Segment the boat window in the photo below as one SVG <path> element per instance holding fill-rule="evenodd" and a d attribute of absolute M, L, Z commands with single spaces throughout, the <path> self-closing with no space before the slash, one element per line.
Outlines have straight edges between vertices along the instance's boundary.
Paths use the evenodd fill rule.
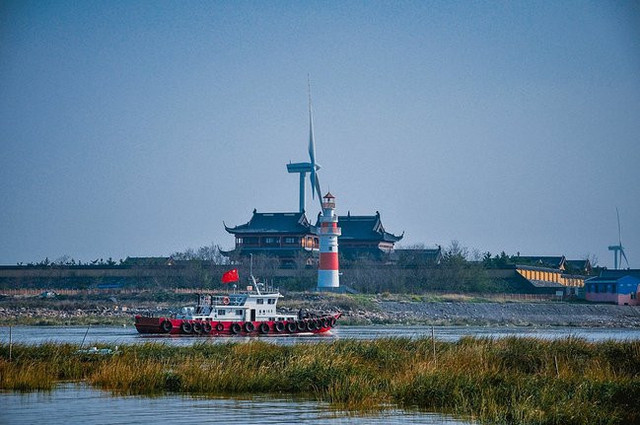
<path fill-rule="evenodd" d="M 221 316 L 221 315 L 225 315 L 226 314 L 226 310 L 222 309 L 220 311 L 219 309 L 217 314 Z"/>
<path fill-rule="evenodd" d="M 235 309 L 235 314 L 239 316 L 241 316 L 243 314 L 243 310 L 241 309 L 237 309 L 236 311 Z"/>
<path fill-rule="evenodd" d="M 262 304 L 264 303 L 264 299 L 260 298 L 258 298 L 256 302 L 258 303 L 256 304 Z"/>
<path fill-rule="evenodd" d="M 275 299 L 271 298 L 268 299 L 268 304 L 275 304 Z"/>

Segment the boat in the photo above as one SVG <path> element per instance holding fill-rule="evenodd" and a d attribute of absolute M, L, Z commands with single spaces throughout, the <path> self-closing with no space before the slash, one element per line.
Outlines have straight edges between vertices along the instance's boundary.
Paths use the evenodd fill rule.
<path fill-rule="evenodd" d="M 279 299 L 283 297 L 277 289 L 259 282 L 252 276 L 252 284 L 247 286 L 246 291 L 236 291 L 223 295 L 197 294 L 197 305 L 183 308 L 181 313 L 167 316 L 135 316 L 135 327 L 140 334 L 155 334 L 209 336 L 270 336 L 300 334 L 316 334 L 328 332 L 334 327 L 341 316 L 340 312 L 332 314 L 303 312 L 299 311 L 297 315 L 278 312 L 276 306 Z"/>

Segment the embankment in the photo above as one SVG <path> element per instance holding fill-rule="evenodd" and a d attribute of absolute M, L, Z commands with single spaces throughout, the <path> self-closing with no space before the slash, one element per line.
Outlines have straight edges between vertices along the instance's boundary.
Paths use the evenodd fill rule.
<path fill-rule="evenodd" d="M 572 302 L 532 301 L 497 301 L 486 298 L 481 299 L 454 295 L 446 297 L 420 297 L 405 295 L 382 296 L 305 293 L 289 293 L 278 305 L 279 310 L 295 313 L 301 309 L 343 312 L 342 325 L 391 324 L 459 325 L 566 326 L 595 327 L 618 327 L 627 328 L 640 327 L 640 307 Z M 117 324 L 132 323 L 134 315 L 147 313 L 164 314 L 179 311 L 182 306 L 193 303 L 193 294 L 167 293 L 163 295 L 147 293 L 110 295 L 74 296 L 64 296 L 47 299 L 31 296 L 6 296 L 0 300 L 0 324 L 46 325 L 57 324 Z"/>
<path fill-rule="evenodd" d="M 379 303 L 382 317 L 388 317 L 390 321 L 397 323 L 412 322 L 422 322 L 434 324 L 473 324 L 477 325 L 558 326 L 613 327 L 640 327 L 640 308 L 636 307 L 596 304 L 585 304 L 557 302 L 517 303 L 507 303 L 485 302 L 481 303 L 465 302 L 400 302 L 391 301 Z"/>

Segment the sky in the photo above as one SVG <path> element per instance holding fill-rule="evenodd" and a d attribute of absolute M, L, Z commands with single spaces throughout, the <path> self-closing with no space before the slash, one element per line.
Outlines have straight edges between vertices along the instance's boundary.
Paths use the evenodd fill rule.
<path fill-rule="evenodd" d="M 621 239 L 631 267 L 640 266 L 640 2 L 622 1 L 170 1 L 4 1 L 0 5 L 0 264 L 26 263 L 69 256 L 81 261 L 132 256 L 167 256 L 174 252 L 214 244 L 231 249 L 235 239 L 222 227 L 247 223 L 254 208 L 263 213 L 298 210 L 298 176 L 286 173 L 286 163 L 308 161 L 308 78 L 311 83 L 317 161 L 322 190 L 335 194 L 338 214 L 371 215 L 379 211 L 387 232 L 404 235 L 401 246 L 459 244 L 480 252 L 596 258 L 599 265 L 613 267 L 613 254 L 606 248 L 618 242 L 616 207 L 620 213 Z M 308 192 L 307 213 L 313 222 L 320 208 Z"/>

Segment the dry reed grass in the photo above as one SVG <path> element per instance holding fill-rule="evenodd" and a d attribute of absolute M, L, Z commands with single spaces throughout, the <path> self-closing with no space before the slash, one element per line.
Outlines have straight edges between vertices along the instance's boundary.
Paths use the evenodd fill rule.
<path fill-rule="evenodd" d="M 466 337 L 454 343 L 434 341 L 430 339 L 387 338 L 370 341 L 342 340 L 326 343 L 281 346 L 262 341 L 219 344 L 200 342 L 188 347 L 173 347 L 155 343 L 123 346 L 118 355 L 106 356 L 77 354 L 75 346 L 63 344 L 46 344 L 39 346 L 14 346 L 13 361 L 8 361 L 8 345 L 0 345 L 0 388 L 20 391 L 52 389 L 58 380 L 85 380 L 98 387 L 128 394 L 155 394 L 167 391 L 204 394 L 298 394 L 330 402 L 342 409 L 366 410 L 395 405 L 452 413 L 472 418 L 482 423 L 547 424 L 625 424 L 640 423 L 640 411 L 636 408 L 640 395 L 640 341 L 593 343 L 581 339 L 545 340 L 526 338 L 495 339 Z"/>

